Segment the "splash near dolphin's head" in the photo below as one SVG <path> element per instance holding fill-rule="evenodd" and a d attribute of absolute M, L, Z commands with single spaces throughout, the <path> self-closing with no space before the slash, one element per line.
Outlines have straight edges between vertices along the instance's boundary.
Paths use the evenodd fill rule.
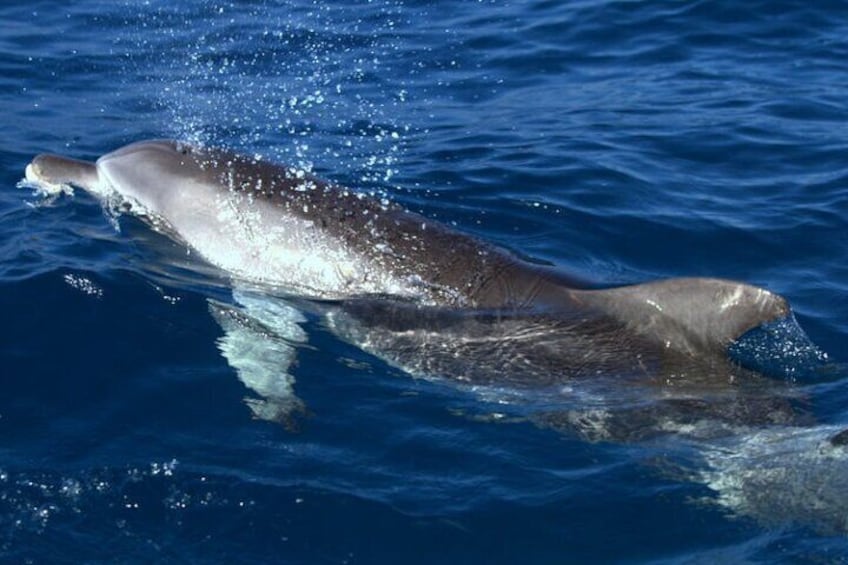
<path fill-rule="evenodd" d="M 728 355 L 735 361 L 748 368 L 772 377 L 802 381 L 819 376 L 823 368 L 828 366 L 829 356 L 814 344 L 797 322 L 791 311 L 788 315 L 759 325 L 744 333 L 729 346 Z"/>

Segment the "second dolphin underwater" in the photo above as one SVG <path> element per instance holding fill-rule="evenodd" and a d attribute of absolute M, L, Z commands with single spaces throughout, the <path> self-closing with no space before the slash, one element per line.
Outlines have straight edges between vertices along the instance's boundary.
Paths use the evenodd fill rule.
<path fill-rule="evenodd" d="M 803 403 L 786 378 L 767 378 L 755 362 L 746 367 L 728 357 L 728 351 L 750 332 L 776 332 L 795 341 L 806 356 L 817 362 L 825 357 L 802 334 L 785 299 L 765 289 L 733 281 L 705 278 L 682 278 L 607 289 L 588 288 L 555 269 L 528 263 L 499 247 L 425 217 L 287 167 L 224 150 L 168 140 L 134 142 L 91 163 L 48 154 L 39 155 L 26 167 L 27 180 L 46 186 L 74 185 L 146 219 L 153 227 L 196 251 L 208 262 L 233 276 L 234 285 L 270 285 L 320 310 L 330 328 L 346 340 L 413 375 L 440 377 L 477 386 L 501 386 L 560 395 L 574 383 L 599 383 L 631 390 L 623 409 L 598 417 L 594 410 L 552 408 L 533 415 L 538 423 L 574 430 L 593 439 L 631 439 L 711 423 L 707 435 L 739 425 L 790 424 L 804 421 Z M 222 350 L 249 347 L 228 332 L 260 324 L 264 331 L 280 328 L 288 342 L 276 364 L 289 364 L 297 342 L 305 341 L 296 309 L 286 302 L 270 306 L 258 300 L 255 292 L 240 293 L 249 317 L 224 304 L 213 304 L 213 312 L 232 339 L 224 339 Z M 253 406 L 256 416 L 282 420 L 298 407 L 280 389 L 255 379 L 251 386 L 275 406 Z"/>

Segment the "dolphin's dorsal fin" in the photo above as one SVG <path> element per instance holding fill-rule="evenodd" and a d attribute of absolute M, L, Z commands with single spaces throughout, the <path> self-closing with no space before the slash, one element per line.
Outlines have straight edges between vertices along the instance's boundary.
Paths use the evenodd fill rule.
<path fill-rule="evenodd" d="M 705 278 L 678 278 L 630 286 L 601 290 L 571 292 L 573 299 L 604 312 L 626 324 L 633 331 L 659 342 L 669 349 L 692 355 L 725 351 L 728 345 L 746 332 L 761 325 L 787 316 L 791 312 L 787 301 L 780 296 L 764 289 L 728 280 Z"/>

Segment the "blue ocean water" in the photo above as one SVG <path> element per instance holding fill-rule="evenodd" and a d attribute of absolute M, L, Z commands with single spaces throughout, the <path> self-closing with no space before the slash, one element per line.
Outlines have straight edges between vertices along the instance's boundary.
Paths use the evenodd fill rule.
<path fill-rule="evenodd" d="M 0 302 L 5 323 L 0 326 L 0 555 L 7 562 L 290 562 L 294 563 L 569 562 L 845 562 L 848 556 L 848 461 L 822 438 L 848 424 L 848 387 L 842 369 L 793 383 L 816 418 L 808 428 L 756 430 L 708 443 L 669 438 L 638 442 L 593 442 L 519 419 L 497 418 L 487 401 L 439 380 L 415 379 L 342 341 L 317 320 L 307 319 L 308 344 L 298 347 L 294 386 L 310 412 L 295 430 L 253 418 L 243 399 L 251 396 L 217 347 L 223 331 L 210 314 L 208 299 L 228 300 L 227 279 L 182 267 L 183 251 L 136 220 L 110 217 L 85 193 L 45 200 L 17 186 L 31 157 L 44 151 L 91 159 L 127 143 L 151 137 L 174 137 L 225 146 L 308 168 L 320 175 L 380 195 L 584 279 L 608 286 L 676 276 L 721 276 L 760 285 L 788 297 L 805 332 L 838 363 L 845 361 L 848 332 L 848 8 L 841 2 L 402 1 L 344 2 L 104 1 L 11 3 L 0 6 L 0 172 Z"/>

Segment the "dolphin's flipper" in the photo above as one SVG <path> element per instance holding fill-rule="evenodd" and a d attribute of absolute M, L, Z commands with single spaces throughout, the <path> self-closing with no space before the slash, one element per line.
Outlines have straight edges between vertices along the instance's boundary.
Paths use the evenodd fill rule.
<path fill-rule="evenodd" d="M 295 378 L 289 372 L 295 360 L 298 346 L 306 342 L 307 336 L 300 324 L 305 320 L 300 312 L 283 301 L 260 297 L 235 290 L 234 297 L 240 308 L 209 299 L 210 312 L 224 331 L 224 335 L 216 342 L 220 351 L 245 386 L 258 396 L 244 399 L 255 418 L 283 423 L 290 427 L 296 427 L 297 416 L 307 413 L 305 407 L 294 391 Z"/>

